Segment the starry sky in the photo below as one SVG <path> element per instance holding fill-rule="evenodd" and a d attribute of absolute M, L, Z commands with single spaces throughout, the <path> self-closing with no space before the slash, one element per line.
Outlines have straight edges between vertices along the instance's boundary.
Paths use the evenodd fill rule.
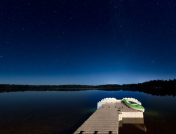
<path fill-rule="evenodd" d="M 176 79 L 176 0 L 0 0 L 0 83 L 21 84 L 110 84 L 136 83 L 156 79 Z"/>

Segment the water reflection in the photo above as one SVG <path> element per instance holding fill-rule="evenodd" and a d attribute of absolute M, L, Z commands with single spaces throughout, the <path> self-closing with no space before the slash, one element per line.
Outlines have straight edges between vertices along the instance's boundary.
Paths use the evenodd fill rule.
<path fill-rule="evenodd" d="M 147 128 L 147 133 L 153 134 L 157 134 L 174 133 L 174 127 L 176 116 L 176 98 L 171 96 L 155 96 L 143 93 L 138 92 L 124 91 L 107 91 L 92 90 L 88 91 L 40 91 L 14 92 L 4 93 L 0 93 L 0 133 L 5 134 L 38 134 L 71 133 L 88 117 L 95 111 L 97 102 L 102 99 L 106 97 L 114 97 L 118 99 L 125 97 L 132 97 L 136 98 L 142 102 L 146 110 L 144 114 L 145 120 L 145 124 Z M 139 126 L 124 125 L 121 131 L 121 134 L 129 132 L 124 130 L 139 131 L 135 133 L 143 133 Z M 160 127 L 164 125 L 166 127 Z M 127 127 L 129 129 L 124 129 Z"/>

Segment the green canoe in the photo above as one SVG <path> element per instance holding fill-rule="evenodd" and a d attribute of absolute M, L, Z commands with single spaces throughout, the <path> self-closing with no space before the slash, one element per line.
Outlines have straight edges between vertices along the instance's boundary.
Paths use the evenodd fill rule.
<path fill-rule="evenodd" d="M 132 98 L 123 98 L 122 101 L 124 104 L 133 109 L 144 112 L 145 110 L 143 106 L 142 107 L 141 103 L 136 100 L 135 100 Z M 133 102 L 133 100 L 134 100 L 134 101 Z"/>

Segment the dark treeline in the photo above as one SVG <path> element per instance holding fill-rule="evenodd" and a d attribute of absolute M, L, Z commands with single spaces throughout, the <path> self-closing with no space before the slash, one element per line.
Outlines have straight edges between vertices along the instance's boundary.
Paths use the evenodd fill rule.
<path fill-rule="evenodd" d="M 175 96 L 176 94 L 176 79 L 172 80 L 155 80 L 142 83 L 137 84 L 133 84 L 123 85 L 123 89 L 124 88 L 128 90 L 139 91 L 155 95 L 171 95 Z"/>
<path fill-rule="evenodd" d="M 155 95 L 171 95 L 175 96 L 176 94 L 176 79 L 172 80 L 155 80 L 137 84 L 128 84 L 120 85 L 116 84 L 98 85 L 94 86 L 90 85 L 22 85 L 0 84 L 0 92 L 7 92 L 24 91 L 71 91 L 90 90 L 106 90 L 110 91 L 115 90 L 123 90 L 134 91 L 138 91 L 148 93 Z"/>

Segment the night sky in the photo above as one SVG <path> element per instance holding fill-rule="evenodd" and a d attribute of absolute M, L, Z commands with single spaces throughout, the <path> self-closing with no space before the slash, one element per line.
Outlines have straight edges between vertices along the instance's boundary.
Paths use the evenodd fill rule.
<path fill-rule="evenodd" d="M 111 84 L 136 83 L 156 79 L 176 79 L 176 0 L 0 0 L 0 83 L 21 84 Z"/>

